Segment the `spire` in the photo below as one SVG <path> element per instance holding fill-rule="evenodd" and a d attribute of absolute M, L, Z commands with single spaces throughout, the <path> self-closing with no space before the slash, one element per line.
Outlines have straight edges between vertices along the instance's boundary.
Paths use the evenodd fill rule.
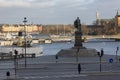
<path fill-rule="evenodd" d="M 99 18 L 99 14 L 97 10 L 96 12 L 96 18 L 98 21 Z"/>
<path fill-rule="evenodd" d="M 118 9 L 116 15 L 117 17 L 119 14 Z"/>
<path fill-rule="evenodd" d="M 96 25 L 100 25 L 100 22 L 99 15 L 98 11 L 96 11 Z"/>

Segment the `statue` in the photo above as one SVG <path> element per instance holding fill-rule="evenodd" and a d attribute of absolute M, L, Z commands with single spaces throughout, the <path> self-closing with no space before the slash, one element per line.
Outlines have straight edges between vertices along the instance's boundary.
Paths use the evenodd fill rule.
<path fill-rule="evenodd" d="M 76 32 L 75 30 L 75 42 L 74 46 L 77 47 L 82 47 L 82 36 L 81 25 L 79 17 L 76 17 L 78 18 L 74 21 L 74 25 L 77 30 Z"/>
<path fill-rule="evenodd" d="M 77 27 L 77 31 L 81 32 L 81 25 L 79 17 L 76 17 L 78 18 L 74 21 L 74 25 L 76 29 Z"/>

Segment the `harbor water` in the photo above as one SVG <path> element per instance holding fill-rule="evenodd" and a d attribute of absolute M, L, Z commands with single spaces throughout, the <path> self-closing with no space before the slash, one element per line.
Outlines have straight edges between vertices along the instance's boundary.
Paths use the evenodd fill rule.
<path fill-rule="evenodd" d="M 102 48 L 104 50 L 104 54 L 115 55 L 116 55 L 117 46 L 118 47 L 120 47 L 120 42 L 111 41 L 107 41 L 103 42 L 105 41 L 102 41 L 98 42 L 91 42 L 83 43 L 83 46 L 87 48 L 97 49 L 95 50 L 100 51 Z M 59 43 L 45 44 L 40 44 L 43 48 L 43 55 L 54 55 L 58 53 L 61 49 L 68 49 L 74 47 L 74 42 L 59 42 Z M 118 55 L 120 55 L 120 50 L 118 50 Z"/>
<path fill-rule="evenodd" d="M 41 55 L 55 55 L 62 49 L 68 49 L 74 47 L 74 41 L 70 42 L 54 42 L 51 44 L 40 44 L 42 43 L 38 44 L 37 44 L 30 48 L 34 48 L 35 50 L 32 50 L 32 49 L 27 52 L 30 53 L 40 52 L 38 53 L 42 52 L 43 54 Z M 111 40 L 102 40 L 104 41 L 100 40 L 96 40 L 92 41 L 85 42 L 84 41 L 83 46 L 87 48 L 97 49 L 95 50 L 100 51 L 102 48 L 104 50 L 104 54 L 115 55 L 116 55 L 116 50 L 118 55 L 120 55 L 120 48 L 118 51 L 117 50 L 117 47 L 120 47 L 120 42 L 116 41 L 118 42 Z M 9 48 L 6 49 L 5 47 L 5 49 L 0 47 L 0 52 L 9 53 L 10 51 L 10 50 L 6 50 Z M 18 53 L 22 53 L 25 51 L 21 52 L 22 50 L 23 49 L 18 50 L 20 48 L 17 48 L 17 50 L 20 52 Z M 11 47 L 10 49 L 12 49 L 13 52 L 13 49 L 16 49 L 15 47 Z M 37 48 L 36 50 L 35 48 L 36 46 Z M 6 51 L 8 52 L 5 52 Z"/>

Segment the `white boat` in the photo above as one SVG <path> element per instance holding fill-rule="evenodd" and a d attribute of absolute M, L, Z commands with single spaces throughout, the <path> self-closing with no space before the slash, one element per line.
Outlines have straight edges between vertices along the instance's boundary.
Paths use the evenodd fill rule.
<path fill-rule="evenodd" d="M 10 40 L 14 37 L 9 33 L 0 33 L 0 39 L 5 40 Z"/>
<path fill-rule="evenodd" d="M 45 39 L 45 43 L 47 44 L 51 44 L 52 42 L 52 40 L 50 39 Z"/>
<path fill-rule="evenodd" d="M 14 54 L 14 50 L 17 50 L 18 52 L 18 54 L 25 54 L 25 47 L 21 47 L 7 46 L 1 46 L 0 49 L 0 53 L 11 53 L 11 51 L 13 56 Z M 34 46 L 36 47 L 26 47 L 26 54 L 35 54 L 35 56 L 41 56 L 43 52 L 43 47 L 39 46 Z"/>
<path fill-rule="evenodd" d="M 60 37 L 60 35 L 50 35 L 51 38 L 56 38 Z"/>
<path fill-rule="evenodd" d="M 0 46 L 11 46 L 13 43 L 13 41 L 9 40 L 0 40 Z"/>

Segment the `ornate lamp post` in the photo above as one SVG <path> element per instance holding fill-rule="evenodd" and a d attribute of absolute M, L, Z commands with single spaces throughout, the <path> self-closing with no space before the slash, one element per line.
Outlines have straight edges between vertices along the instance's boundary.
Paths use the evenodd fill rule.
<path fill-rule="evenodd" d="M 26 19 L 28 18 L 24 17 L 24 22 L 23 20 L 24 26 L 24 30 L 25 36 L 24 37 L 25 43 L 24 47 L 25 45 L 25 69 L 27 67 L 27 63 L 26 56 L 26 46 L 27 48 L 26 43 L 26 24 L 27 20 Z"/>

